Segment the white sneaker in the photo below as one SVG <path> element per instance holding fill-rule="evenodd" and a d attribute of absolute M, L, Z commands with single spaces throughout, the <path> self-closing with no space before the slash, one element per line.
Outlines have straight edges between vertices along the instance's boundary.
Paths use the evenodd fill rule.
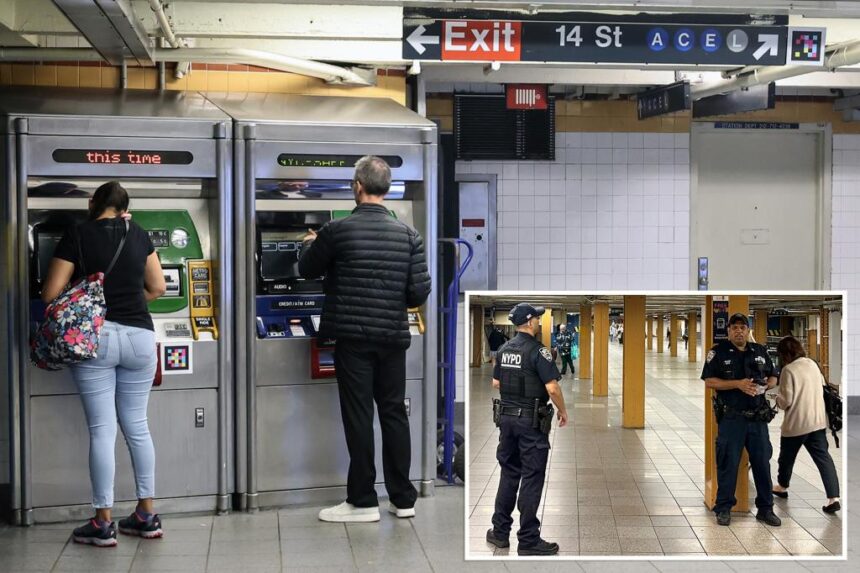
<path fill-rule="evenodd" d="M 380 520 L 380 515 L 378 507 L 359 508 L 347 502 L 321 510 L 318 516 L 319 520 L 329 522 L 375 522 Z"/>
<path fill-rule="evenodd" d="M 396 507 L 393 503 L 389 503 L 388 512 L 395 515 L 399 518 L 408 518 L 415 517 L 416 513 L 414 507 L 401 509 Z"/>

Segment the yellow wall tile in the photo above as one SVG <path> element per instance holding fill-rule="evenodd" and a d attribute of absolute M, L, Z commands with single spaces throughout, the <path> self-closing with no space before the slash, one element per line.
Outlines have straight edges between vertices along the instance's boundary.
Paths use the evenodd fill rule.
<path fill-rule="evenodd" d="M 0 63 L 0 84 L 9 85 L 12 81 L 12 65 Z"/>
<path fill-rule="evenodd" d="M 173 90 L 184 91 L 188 89 L 188 76 L 187 74 L 181 78 L 177 79 L 172 71 L 168 69 L 166 76 L 165 89 L 169 90 Z"/>
<path fill-rule="evenodd" d="M 248 92 L 268 92 L 269 88 L 268 77 L 269 73 L 265 72 L 249 72 L 246 74 L 248 77 Z"/>
<path fill-rule="evenodd" d="M 103 88 L 115 88 L 119 87 L 120 81 L 120 68 L 111 66 L 109 67 L 104 67 L 100 68 L 101 86 Z"/>
<path fill-rule="evenodd" d="M 149 67 L 143 69 L 143 85 L 144 89 L 156 89 L 158 80 L 157 79 L 158 74 L 157 69 Z"/>
<path fill-rule="evenodd" d="M 265 74 L 267 77 L 267 91 L 274 93 L 299 93 L 307 89 L 309 84 L 308 78 L 299 75 L 276 72 L 270 72 Z"/>
<path fill-rule="evenodd" d="M 233 92 L 249 92 L 249 72 L 230 71 L 228 74 L 228 91 Z"/>
<path fill-rule="evenodd" d="M 35 66 L 32 64 L 12 64 L 12 84 L 17 85 L 34 85 L 35 80 L 34 71 Z"/>
<path fill-rule="evenodd" d="M 79 87 L 79 69 L 77 65 L 65 66 L 57 66 L 57 85 L 63 87 Z"/>
<path fill-rule="evenodd" d="M 99 67 L 79 67 L 79 83 L 80 87 L 98 88 L 101 87 L 101 76 Z"/>
<path fill-rule="evenodd" d="M 127 88 L 132 89 L 144 89 L 144 69 L 137 67 L 127 67 Z"/>
<path fill-rule="evenodd" d="M 193 69 L 185 76 L 187 79 L 187 89 L 190 91 L 206 91 L 208 82 L 208 70 L 203 70 Z"/>
<path fill-rule="evenodd" d="M 34 84 L 41 86 L 57 86 L 57 65 L 38 65 L 34 67 Z"/>
<path fill-rule="evenodd" d="M 453 116 L 453 98 L 427 98 L 427 111 L 428 115 L 441 116 Z"/>
<path fill-rule="evenodd" d="M 207 85 L 206 89 L 209 91 L 228 91 L 229 87 L 228 76 L 229 72 L 225 71 L 207 71 Z"/>

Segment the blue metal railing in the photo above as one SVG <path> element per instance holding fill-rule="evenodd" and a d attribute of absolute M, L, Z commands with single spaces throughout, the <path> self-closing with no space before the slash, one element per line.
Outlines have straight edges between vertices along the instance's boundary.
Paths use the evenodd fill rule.
<path fill-rule="evenodd" d="M 444 401 L 443 438 L 443 452 L 444 474 L 449 485 L 454 483 L 453 468 L 454 446 L 454 407 L 456 388 L 456 371 L 455 367 L 456 353 L 458 308 L 460 284 L 460 279 L 473 258 L 473 248 L 467 241 L 460 239 L 439 239 L 440 243 L 452 244 L 458 251 L 459 260 L 459 247 L 465 247 L 467 252 L 465 260 L 461 263 L 448 288 L 446 304 L 441 310 L 444 325 L 443 354 L 443 360 L 439 363 L 444 373 L 443 384 Z"/>

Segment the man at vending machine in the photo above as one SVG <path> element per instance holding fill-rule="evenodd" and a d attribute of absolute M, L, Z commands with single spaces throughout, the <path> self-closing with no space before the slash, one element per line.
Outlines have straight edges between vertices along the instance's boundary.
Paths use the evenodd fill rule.
<path fill-rule="evenodd" d="M 430 280 L 421 236 L 415 229 L 391 216 L 382 204 L 391 184 L 391 169 L 384 160 L 375 156 L 364 156 L 356 163 L 352 188 L 357 206 L 348 217 L 328 222 L 317 232 L 310 230 L 305 238 L 298 270 L 304 279 L 325 275 L 324 290 L 326 295 L 319 330 L 319 337 L 335 339 L 335 366 L 342 417 L 350 460 L 347 481 L 347 498 L 343 503 L 320 511 L 319 520 L 333 522 L 371 522 L 380 520 L 375 484 L 376 476 L 373 423 L 375 401 L 379 412 L 382 437 L 384 479 L 389 498 L 389 512 L 401 518 L 414 517 L 417 492 L 409 479 L 411 460 L 410 430 L 404 401 L 406 388 L 406 351 L 412 341 L 406 309 L 423 305 L 430 292 Z"/>

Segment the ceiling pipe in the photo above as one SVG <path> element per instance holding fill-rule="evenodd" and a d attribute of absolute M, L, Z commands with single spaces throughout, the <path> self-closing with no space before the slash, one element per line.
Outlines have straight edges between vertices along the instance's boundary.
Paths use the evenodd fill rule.
<path fill-rule="evenodd" d="M 760 67 L 752 69 L 747 73 L 738 75 L 726 80 L 691 86 L 691 94 L 695 100 L 753 86 L 766 84 L 779 80 L 822 71 L 833 71 L 838 68 L 860 64 L 860 40 L 837 45 L 826 52 L 823 66 L 809 66 L 791 65 L 772 67 Z"/>
<path fill-rule="evenodd" d="M 372 86 L 375 81 L 375 71 L 352 68 L 346 68 L 316 61 L 297 58 L 277 53 L 259 50 L 242 48 L 189 48 L 163 49 L 155 48 L 154 61 L 171 61 L 184 60 L 205 63 L 239 63 L 250 64 L 323 79 L 328 83 L 361 86 Z"/>
<path fill-rule="evenodd" d="M 164 40 L 173 48 L 179 48 L 183 46 L 174 33 L 164 10 L 163 3 L 159 0 L 149 0 L 150 7 L 156 18 L 158 24 L 162 32 Z M 174 77 L 180 79 L 186 75 L 190 69 L 190 62 L 189 61 L 178 62 L 174 71 Z"/>
<path fill-rule="evenodd" d="M 258 50 L 238 48 L 190 48 L 162 49 L 156 48 L 153 57 L 154 62 L 174 62 L 178 60 L 205 63 L 238 63 L 255 65 L 322 79 L 329 83 L 358 86 L 372 86 L 375 82 L 375 71 L 354 68 L 350 69 L 329 64 L 287 56 L 282 54 Z M 70 61 L 103 61 L 101 55 L 92 48 L 0 48 L 0 61 L 15 62 Z"/>

